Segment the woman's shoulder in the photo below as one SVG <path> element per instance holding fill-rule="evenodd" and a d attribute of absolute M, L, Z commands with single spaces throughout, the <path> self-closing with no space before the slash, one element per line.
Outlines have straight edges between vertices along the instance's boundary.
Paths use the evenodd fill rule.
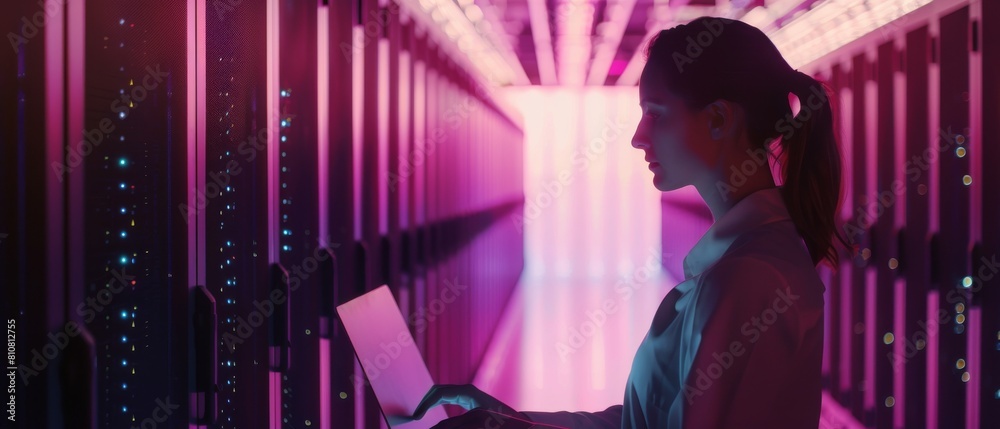
<path fill-rule="evenodd" d="M 791 293 L 805 298 L 811 307 L 822 306 L 822 297 L 825 287 L 800 237 L 790 222 L 775 222 L 741 236 L 716 263 L 703 273 L 699 282 L 699 288 L 716 293 L 727 299 L 742 300 L 756 300 L 771 296 Z"/>

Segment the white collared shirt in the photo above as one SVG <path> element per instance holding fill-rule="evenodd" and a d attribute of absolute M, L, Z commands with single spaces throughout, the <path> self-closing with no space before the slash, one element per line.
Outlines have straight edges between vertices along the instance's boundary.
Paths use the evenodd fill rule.
<path fill-rule="evenodd" d="M 663 300 L 634 358 L 622 405 L 616 405 L 599 412 L 525 412 L 533 421 L 571 428 L 681 429 L 724 428 L 817 428 L 820 416 L 824 297 L 825 288 L 781 197 L 781 188 L 768 188 L 748 194 L 715 222 L 684 259 L 685 280 L 676 286 Z"/>

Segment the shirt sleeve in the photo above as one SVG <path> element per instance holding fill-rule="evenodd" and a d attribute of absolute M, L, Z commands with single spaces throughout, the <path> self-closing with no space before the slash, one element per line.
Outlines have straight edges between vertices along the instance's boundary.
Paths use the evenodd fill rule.
<path fill-rule="evenodd" d="M 782 274 L 770 264 L 745 257 L 722 261 L 705 274 L 702 294 L 697 304 L 698 312 L 706 317 L 694 357 L 677 400 L 683 401 L 683 427 L 703 429 L 740 427 L 758 427 L 774 419 L 773 411 L 782 389 L 786 389 L 789 370 L 795 366 L 796 352 L 801 341 L 799 334 L 799 297 Z"/>
<path fill-rule="evenodd" d="M 614 405 L 602 411 L 596 412 L 523 412 L 534 422 L 563 427 L 570 429 L 620 429 L 622 418 L 622 405 Z"/>

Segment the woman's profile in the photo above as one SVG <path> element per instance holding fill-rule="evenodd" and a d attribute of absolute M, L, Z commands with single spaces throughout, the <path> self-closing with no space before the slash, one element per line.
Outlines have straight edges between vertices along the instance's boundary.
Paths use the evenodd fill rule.
<path fill-rule="evenodd" d="M 644 152 L 656 189 L 667 192 L 693 184 L 711 211 L 715 222 L 684 259 L 685 279 L 664 297 L 635 355 L 621 404 L 596 412 L 519 412 L 472 386 L 435 385 L 418 408 L 415 417 L 440 404 L 458 404 L 471 411 L 438 424 L 438 428 L 525 427 L 534 424 L 578 428 L 817 428 L 820 415 L 824 309 L 824 286 L 815 268 L 822 263 L 837 267 L 836 239 L 847 245 L 834 224 L 841 195 L 841 157 L 833 131 L 832 109 L 825 88 L 809 75 L 792 69 L 764 33 L 745 23 L 722 18 L 706 17 L 658 33 L 649 43 L 638 91 L 642 116 L 631 145 Z M 789 95 L 798 99 L 798 112 L 794 114 Z"/>

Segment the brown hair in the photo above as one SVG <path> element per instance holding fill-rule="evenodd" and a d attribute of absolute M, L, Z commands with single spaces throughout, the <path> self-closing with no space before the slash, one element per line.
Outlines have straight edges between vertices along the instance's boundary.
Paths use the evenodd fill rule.
<path fill-rule="evenodd" d="M 699 109 L 716 100 L 725 99 L 739 104 L 745 109 L 747 133 L 752 150 L 763 149 L 781 164 L 782 196 L 798 232 L 803 237 L 814 264 L 826 261 L 836 270 L 839 259 L 834 243 L 834 235 L 846 247 L 851 247 L 838 231 L 835 223 L 841 196 L 842 159 L 834 132 L 829 90 L 814 78 L 791 68 L 768 37 L 758 29 L 742 22 L 717 17 L 701 17 L 686 24 L 661 31 L 653 37 L 645 51 L 647 61 L 657 65 L 670 91 L 693 109 Z M 788 100 L 789 92 L 800 100 L 800 111 L 793 117 Z M 773 142 L 778 142 L 777 154 L 772 151 Z"/>

